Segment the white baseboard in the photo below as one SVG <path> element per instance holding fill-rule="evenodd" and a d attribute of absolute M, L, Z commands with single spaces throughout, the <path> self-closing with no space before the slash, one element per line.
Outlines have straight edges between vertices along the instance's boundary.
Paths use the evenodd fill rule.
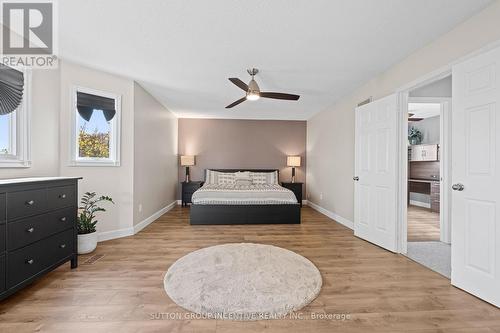
<path fill-rule="evenodd" d="M 308 201 L 308 206 L 323 214 L 337 222 L 351 229 L 354 229 L 354 223 L 348 219 L 345 218 L 322 207 L 310 201 Z"/>
<path fill-rule="evenodd" d="M 307 206 L 308 204 L 308 200 L 302 200 L 302 204 L 303 206 Z"/>
<path fill-rule="evenodd" d="M 98 233 L 98 242 L 100 242 L 115 239 L 134 235 L 156 220 L 161 216 L 176 206 L 177 201 L 173 201 L 173 202 L 156 212 L 133 227 L 115 230 L 103 232 Z"/>
<path fill-rule="evenodd" d="M 98 242 L 100 242 L 129 236 L 134 235 L 134 231 L 133 227 L 129 227 L 131 228 L 127 228 L 109 231 L 103 232 L 99 232 L 98 237 Z"/>
<path fill-rule="evenodd" d="M 410 200 L 410 205 L 412 205 L 425 208 L 429 208 L 429 209 L 431 208 L 431 204 L 430 203 L 426 203 L 414 200 Z"/>
<path fill-rule="evenodd" d="M 156 220 L 161 216 L 173 208 L 177 205 L 177 201 L 173 201 L 173 202 L 153 214 L 136 225 L 134 227 L 134 234 L 138 233 L 139 232 L 147 226 Z"/>
<path fill-rule="evenodd" d="M 176 201 L 177 205 L 181 205 L 182 204 L 182 200 L 178 200 Z"/>

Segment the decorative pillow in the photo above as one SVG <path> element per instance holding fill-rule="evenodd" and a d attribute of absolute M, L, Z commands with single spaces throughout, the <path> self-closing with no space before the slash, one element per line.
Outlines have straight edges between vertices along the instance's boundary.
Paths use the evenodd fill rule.
<path fill-rule="evenodd" d="M 217 172 L 217 184 L 234 184 L 235 180 L 235 173 L 229 173 Z"/>
<path fill-rule="evenodd" d="M 209 169 L 206 170 L 205 184 L 216 184 L 218 183 L 217 178 L 217 172 Z"/>
<path fill-rule="evenodd" d="M 235 179 L 235 174 L 233 173 L 225 173 L 207 169 L 206 172 L 205 184 L 233 184 Z"/>
<path fill-rule="evenodd" d="M 251 175 L 252 180 L 253 184 L 278 184 L 278 180 L 277 171 L 273 171 L 275 172 L 252 172 Z"/>
<path fill-rule="evenodd" d="M 235 181 L 242 180 L 252 181 L 251 174 L 249 171 L 245 171 L 243 172 L 235 172 Z"/>

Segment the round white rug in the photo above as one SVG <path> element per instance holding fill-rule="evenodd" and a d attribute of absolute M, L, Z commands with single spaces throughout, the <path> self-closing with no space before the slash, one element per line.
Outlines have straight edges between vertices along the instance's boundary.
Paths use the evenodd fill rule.
<path fill-rule="evenodd" d="M 168 270 L 164 279 L 165 290 L 172 300 L 183 308 L 208 318 L 242 320 L 275 319 L 302 308 L 316 298 L 321 288 L 322 280 L 320 273 L 316 266 L 306 258 L 291 251 L 270 245 L 247 243 L 236 243 L 208 247 L 192 252 L 176 261 Z"/>

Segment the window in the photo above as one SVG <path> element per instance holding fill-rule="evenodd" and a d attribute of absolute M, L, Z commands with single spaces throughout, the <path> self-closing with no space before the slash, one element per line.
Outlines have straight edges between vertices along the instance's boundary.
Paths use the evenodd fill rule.
<path fill-rule="evenodd" d="M 20 84 L 23 88 L 21 102 L 14 111 L 6 114 L 0 114 L 0 168 L 29 167 L 31 163 L 30 158 L 29 108 L 30 92 L 30 72 L 26 70 L 19 70 L 3 66 L 0 70 L 0 85 L 4 84 L 9 81 L 9 73 L 2 71 L 15 71 L 21 77 L 19 80 Z M 2 91 L 5 93 L 5 89 Z"/>
<path fill-rule="evenodd" d="M 15 132 L 15 112 L 10 114 L 4 115 L 0 115 L 0 156 L 3 157 L 10 155 L 15 154 L 15 136 L 14 138 Z"/>
<path fill-rule="evenodd" d="M 86 88 L 74 87 L 72 94 L 73 98 L 71 111 L 73 119 L 72 134 L 72 154 L 71 165 L 76 166 L 120 166 L 119 156 L 120 148 L 120 126 L 121 100 L 119 95 Z"/>

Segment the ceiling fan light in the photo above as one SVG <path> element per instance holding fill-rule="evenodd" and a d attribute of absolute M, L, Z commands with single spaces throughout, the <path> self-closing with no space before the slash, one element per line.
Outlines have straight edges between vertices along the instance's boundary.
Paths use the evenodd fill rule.
<path fill-rule="evenodd" d="M 259 99 L 260 98 L 260 94 L 257 92 L 249 92 L 246 97 L 248 99 L 246 100 L 254 101 Z"/>

